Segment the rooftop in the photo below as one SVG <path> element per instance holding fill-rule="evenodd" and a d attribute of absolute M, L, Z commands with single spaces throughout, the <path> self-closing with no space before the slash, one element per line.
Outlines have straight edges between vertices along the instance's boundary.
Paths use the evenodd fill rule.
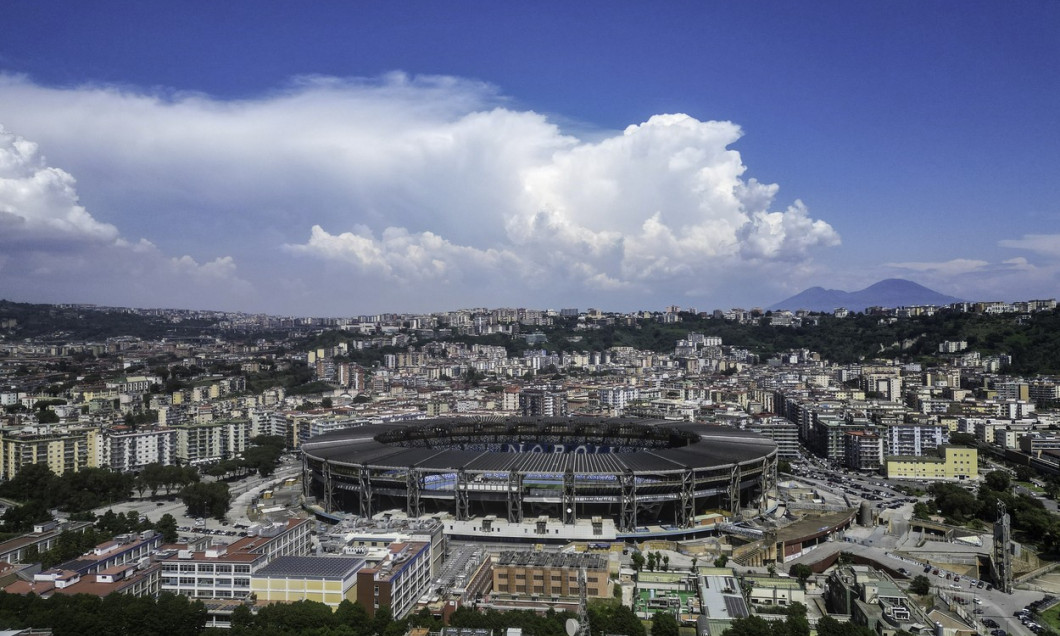
<path fill-rule="evenodd" d="M 288 577 L 314 579 L 345 579 L 365 566 L 365 559 L 347 557 L 283 556 L 257 571 L 255 576 L 262 577 Z"/>

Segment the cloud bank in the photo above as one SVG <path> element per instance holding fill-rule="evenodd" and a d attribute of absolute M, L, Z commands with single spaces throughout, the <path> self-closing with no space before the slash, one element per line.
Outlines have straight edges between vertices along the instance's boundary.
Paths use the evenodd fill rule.
<path fill-rule="evenodd" d="M 58 269 L 75 278 L 75 259 L 99 261 L 76 282 L 87 295 L 113 284 L 118 271 L 132 268 L 145 286 L 168 285 L 175 300 L 156 304 L 227 308 L 303 314 L 344 314 L 384 310 L 432 310 L 474 305 L 657 307 L 670 302 L 707 307 L 767 301 L 771 292 L 813 271 L 816 254 L 841 242 L 835 230 L 798 200 L 777 204 L 779 187 L 751 178 L 735 146 L 742 132 L 734 123 L 668 113 L 588 141 L 571 136 L 539 113 L 516 108 L 492 86 L 456 78 L 393 75 L 371 80 L 305 77 L 272 94 L 238 101 L 219 101 L 204 95 L 151 92 L 107 86 L 45 87 L 19 76 L 0 76 L 0 121 L 9 129 L 0 148 L 0 225 L 4 249 L 33 254 L 34 264 L 1 271 L 0 292 L 27 285 L 67 293 L 55 283 Z M 122 304 L 143 305 L 139 290 L 126 285 Z M 145 236 L 134 243 L 122 235 Z"/>
<path fill-rule="evenodd" d="M 199 287 L 214 286 L 235 293 L 247 293 L 249 285 L 235 276 L 235 268 L 230 258 L 223 257 L 201 265 L 189 256 L 174 258 L 166 257 L 149 241 L 130 242 L 122 238 L 114 225 L 97 221 L 79 202 L 75 180 L 69 173 L 48 165 L 36 144 L 0 128 L 0 278 L 5 292 L 14 294 L 16 299 L 124 304 L 131 299 L 154 306 L 179 306 L 196 301 Z"/>

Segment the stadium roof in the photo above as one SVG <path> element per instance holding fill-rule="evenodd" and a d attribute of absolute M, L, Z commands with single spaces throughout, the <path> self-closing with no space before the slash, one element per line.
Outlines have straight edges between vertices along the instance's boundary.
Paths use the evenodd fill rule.
<path fill-rule="evenodd" d="M 533 473 L 618 474 L 627 472 L 679 472 L 691 468 L 713 468 L 760 461 L 776 451 L 776 443 L 757 434 L 724 426 L 669 421 L 592 418 L 517 418 L 479 421 L 459 418 L 442 418 L 395 424 L 373 424 L 325 434 L 303 444 L 302 449 L 308 456 L 338 464 L 365 465 L 381 469 L 417 469 L 429 471 L 465 470 L 474 473 L 505 472 Z M 556 448 L 560 445 L 567 447 L 564 453 Z"/>

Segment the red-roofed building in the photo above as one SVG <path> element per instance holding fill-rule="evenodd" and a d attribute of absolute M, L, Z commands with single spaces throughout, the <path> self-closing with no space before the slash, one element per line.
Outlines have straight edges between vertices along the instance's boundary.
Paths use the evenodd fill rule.
<path fill-rule="evenodd" d="M 161 590 L 196 598 L 246 598 L 251 592 L 251 575 L 280 556 L 304 556 L 309 554 L 311 519 L 289 519 L 285 524 L 257 527 L 254 534 L 227 545 L 214 545 L 196 552 L 188 546 L 177 546 L 177 550 L 166 550 L 158 554 L 162 569 Z"/>

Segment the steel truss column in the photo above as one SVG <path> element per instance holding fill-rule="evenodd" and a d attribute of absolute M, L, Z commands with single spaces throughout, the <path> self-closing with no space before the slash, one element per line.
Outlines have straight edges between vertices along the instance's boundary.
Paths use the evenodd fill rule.
<path fill-rule="evenodd" d="M 509 523 L 521 523 L 523 520 L 523 493 L 522 489 L 523 483 L 523 474 L 516 472 L 510 472 L 508 478 L 508 490 L 507 494 L 508 512 L 508 519 Z"/>
<path fill-rule="evenodd" d="M 693 470 L 689 468 L 682 474 L 681 504 L 678 511 L 678 526 L 684 528 L 690 527 L 694 524 L 695 508 L 695 475 Z"/>
<path fill-rule="evenodd" d="M 622 477 L 622 490 L 620 524 L 620 529 L 627 532 L 635 530 L 637 518 L 636 514 L 637 510 L 636 482 L 634 474 L 631 470 L 626 470 Z"/>
<path fill-rule="evenodd" d="M 303 498 L 308 499 L 311 495 L 312 473 L 309 464 L 307 455 L 303 452 L 302 457 L 302 482 Z"/>
<path fill-rule="evenodd" d="M 468 486 L 466 473 L 464 469 L 460 469 L 457 474 L 456 493 L 455 492 L 456 516 L 457 520 L 464 521 L 469 518 L 469 509 Z"/>
<path fill-rule="evenodd" d="M 360 491 L 359 498 L 359 513 L 362 518 L 371 518 L 372 514 L 372 510 L 371 473 L 368 465 L 361 465 L 358 472 L 359 487 Z"/>
<path fill-rule="evenodd" d="M 330 462 L 328 460 L 324 460 L 322 467 L 323 491 L 323 506 L 326 513 L 332 512 L 333 508 L 333 485 Z"/>
<path fill-rule="evenodd" d="M 767 511 L 770 497 L 776 498 L 777 472 L 777 454 L 764 459 L 762 471 L 760 477 L 760 486 L 761 494 L 759 510 L 763 514 Z"/>
<path fill-rule="evenodd" d="M 1013 582 L 1010 545 L 1011 539 L 1011 522 L 1004 503 L 1000 499 L 997 503 L 997 519 L 994 525 L 994 546 L 993 563 L 994 585 L 1000 591 L 1011 594 Z"/>
<path fill-rule="evenodd" d="M 576 520 L 575 485 L 575 478 L 572 470 L 568 469 L 564 474 L 563 484 L 562 511 L 562 519 L 564 524 L 574 524 Z"/>
<path fill-rule="evenodd" d="M 734 517 L 739 513 L 740 505 L 740 495 L 741 473 L 740 466 L 737 464 L 733 466 L 731 473 L 728 492 L 729 496 L 729 503 L 730 511 Z"/>
<path fill-rule="evenodd" d="M 406 475 L 407 501 L 407 513 L 410 518 L 416 518 L 420 516 L 420 495 L 422 479 L 422 474 L 417 469 L 410 467 Z"/>

